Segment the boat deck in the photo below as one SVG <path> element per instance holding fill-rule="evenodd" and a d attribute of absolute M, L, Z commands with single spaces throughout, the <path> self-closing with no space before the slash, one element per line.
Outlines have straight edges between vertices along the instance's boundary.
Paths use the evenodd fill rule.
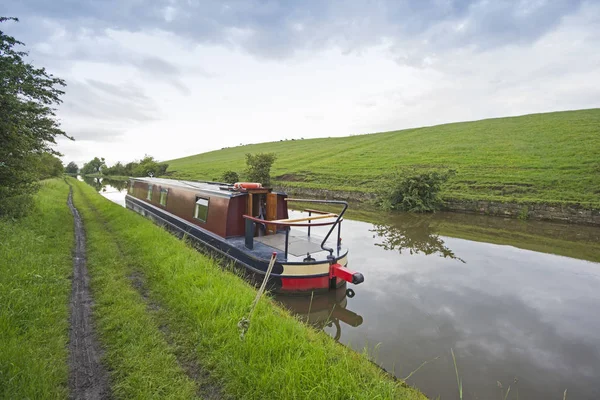
<path fill-rule="evenodd" d="M 306 257 L 307 253 L 312 254 L 323 251 L 321 247 L 322 238 L 314 237 L 310 238 L 306 234 L 302 235 L 289 234 L 288 254 L 298 257 Z M 286 234 L 280 232 L 275 234 L 261 237 L 256 237 L 255 241 L 259 242 L 283 252 L 285 251 L 285 242 Z"/>
<path fill-rule="evenodd" d="M 289 236 L 288 255 L 287 261 L 294 262 L 302 262 L 308 253 L 313 258 L 317 260 L 326 260 L 329 253 L 321 248 L 321 243 L 324 238 L 315 235 L 310 237 L 305 233 L 292 229 Z M 257 237 L 254 238 L 254 248 L 250 250 L 245 249 L 245 239 L 241 237 L 228 238 L 227 241 L 232 245 L 240 249 L 244 249 L 259 258 L 268 260 L 273 252 L 277 252 L 277 260 L 282 263 L 285 259 L 285 232 L 279 232 L 275 234 Z M 340 249 L 339 253 L 335 251 L 335 254 L 343 254 L 348 249 Z M 329 240 L 326 245 L 335 248 Z"/>

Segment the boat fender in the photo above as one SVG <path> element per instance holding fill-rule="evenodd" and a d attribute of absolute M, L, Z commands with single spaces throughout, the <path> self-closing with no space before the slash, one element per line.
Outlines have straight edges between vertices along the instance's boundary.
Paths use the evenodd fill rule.
<path fill-rule="evenodd" d="M 262 184 L 260 183 L 246 182 L 235 182 L 233 186 L 234 190 L 247 191 L 245 190 L 252 189 L 257 189 L 262 188 Z"/>

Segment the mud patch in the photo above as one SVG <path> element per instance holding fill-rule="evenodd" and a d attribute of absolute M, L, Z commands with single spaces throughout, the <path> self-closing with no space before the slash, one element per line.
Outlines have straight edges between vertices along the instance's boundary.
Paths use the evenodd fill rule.
<path fill-rule="evenodd" d="M 74 217 L 75 231 L 75 245 L 73 269 L 72 288 L 70 303 L 69 361 L 69 386 L 71 399 L 110 399 L 110 387 L 107 372 L 101 362 L 102 351 L 95 333 L 92 317 L 93 300 L 91 295 L 89 283 L 89 276 L 86 263 L 86 239 L 81 217 L 72 200 L 73 191 L 71 186 L 67 203 Z"/>

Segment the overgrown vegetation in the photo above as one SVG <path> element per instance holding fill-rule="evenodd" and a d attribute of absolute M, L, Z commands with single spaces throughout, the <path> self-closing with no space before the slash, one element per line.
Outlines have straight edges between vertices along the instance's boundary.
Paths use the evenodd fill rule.
<path fill-rule="evenodd" d="M 450 124 L 382 133 L 335 138 L 326 138 L 276 142 L 240 146 L 169 161 L 170 169 L 177 177 L 189 179 L 210 179 L 228 169 L 240 171 L 244 169 L 244 153 L 277 153 L 277 160 L 272 169 L 273 184 L 291 187 L 368 192 L 376 193 L 381 177 L 398 168 L 438 169 L 442 167 L 456 170 L 458 174 L 449 179 L 441 192 L 443 199 L 485 200 L 557 203 L 578 203 L 600 207 L 600 109 L 558 112 Z"/>
<path fill-rule="evenodd" d="M 209 376 L 202 384 L 226 397 L 252 399 L 277 398 L 338 398 L 371 399 L 375 398 L 420 399 L 424 398 L 417 390 L 406 388 L 379 369 L 365 357 L 337 344 L 325 333 L 312 330 L 278 307 L 268 298 L 260 301 L 244 342 L 240 340 L 236 323 L 246 313 L 256 293 L 254 288 L 232 273 L 223 271 L 219 265 L 144 218 L 104 199 L 86 184 L 70 179 L 75 186 L 75 201 L 86 222 L 91 245 L 88 256 L 95 289 L 102 292 L 96 295 L 103 299 L 99 309 L 102 341 L 116 347 L 109 351 L 110 366 L 117 369 L 116 380 L 134 382 L 142 388 L 147 379 L 132 379 L 128 368 L 138 369 L 144 360 L 135 357 L 127 367 L 118 365 L 127 351 L 135 352 L 126 341 L 136 339 L 131 330 L 113 329 L 123 323 L 132 327 L 141 326 L 154 332 L 154 326 L 161 326 L 163 333 L 177 350 L 175 354 L 184 365 L 197 365 L 196 374 L 202 376 L 206 371 Z M 131 277 L 131 283 L 149 306 L 145 309 L 154 322 L 148 323 L 148 315 L 138 312 L 140 297 L 132 294 L 125 277 Z M 134 391 L 124 391 L 119 394 L 126 397 Z M 119 288 L 112 288 L 110 282 L 117 282 Z M 185 396 L 187 386 L 183 386 L 181 398 Z M 181 384 L 171 384 L 175 389 Z"/>
<path fill-rule="evenodd" d="M 229 170 L 225 172 L 224 172 L 222 176 L 221 177 L 221 181 L 225 183 L 229 183 L 232 184 L 240 181 L 238 173 L 234 171 Z"/>
<path fill-rule="evenodd" d="M 273 164 L 277 158 L 275 153 L 262 153 L 252 154 L 248 153 L 244 156 L 246 157 L 246 168 L 245 172 L 248 181 L 253 182 L 258 182 L 268 187 L 271 183 L 271 177 L 270 172 Z"/>
<path fill-rule="evenodd" d="M 65 82 L 49 73 L 43 68 L 37 68 L 25 60 L 29 53 L 18 49 L 25 44 L 0 30 L 0 211 L 0 215 L 23 216 L 31 206 L 33 193 L 38 189 L 37 180 L 41 177 L 53 176 L 60 168 L 53 157 L 60 154 L 51 147 L 59 136 L 70 138 L 60 127 L 53 107 L 61 103 L 61 97 L 64 93 L 60 88 L 65 86 Z M 18 22 L 16 18 L 0 17 L 0 24 L 3 25 L 7 22 Z M 51 165 L 45 163 L 49 160 Z"/>
<path fill-rule="evenodd" d="M 433 212 L 440 209 L 442 205 L 442 200 L 440 193 L 442 186 L 456 172 L 451 170 L 445 171 L 419 171 L 413 169 L 409 170 L 401 170 L 382 182 L 378 193 L 377 204 L 386 211 L 395 210 L 413 212 Z"/>
<path fill-rule="evenodd" d="M 72 272 L 73 220 L 66 203 L 68 187 L 62 180 L 52 180 L 41 183 L 41 189 L 35 197 L 29 214 L 22 219 L 0 218 L 0 309 L 0 399 L 20 399 L 67 398 L 67 357 L 69 302 L 71 288 L 70 276 Z"/>

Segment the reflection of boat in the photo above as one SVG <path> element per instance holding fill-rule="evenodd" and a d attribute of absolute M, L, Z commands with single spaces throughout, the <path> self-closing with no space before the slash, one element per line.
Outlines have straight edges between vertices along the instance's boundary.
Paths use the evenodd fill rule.
<path fill-rule="evenodd" d="M 347 304 L 347 291 L 345 285 L 337 289 L 323 294 L 314 295 L 312 298 L 308 297 L 283 296 L 279 295 L 274 297 L 274 299 L 288 309 L 302 321 L 313 326 L 318 329 L 334 326 L 336 327 L 335 339 L 338 340 L 341 336 L 341 330 L 340 321 L 355 328 L 363 323 L 363 317 L 346 308 Z"/>
<path fill-rule="evenodd" d="M 309 210 L 309 216 L 301 218 L 288 218 L 287 202 L 295 201 L 283 193 L 278 193 L 254 183 L 240 183 L 233 185 L 211 182 L 184 181 L 155 178 L 131 178 L 126 199 L 126 207 L 184 234 L 195 242 L 232 260 L 260 279 L 265 276 L 272 253 L 277 253 L 276 261 L 269 279 L 269 288 L 283 292 L 300 292 L 325 291 L 344 285 L 347 281 L 356 284 L 363 282 L 363 275 L 346 269 L 348 249 L 342 247 L 340 232 L 343 216 L 348 206 L 346 202 L 321 200 L 301 200 L 305 202 L 343 205 L 343 210 L 338 214 Z M 325 226 L 330 229 L 324 238 L 318 238 L 311 234 L 310 227 Z M 327 240 L 331 237 L 334 243 L 330 248 Z"/>

